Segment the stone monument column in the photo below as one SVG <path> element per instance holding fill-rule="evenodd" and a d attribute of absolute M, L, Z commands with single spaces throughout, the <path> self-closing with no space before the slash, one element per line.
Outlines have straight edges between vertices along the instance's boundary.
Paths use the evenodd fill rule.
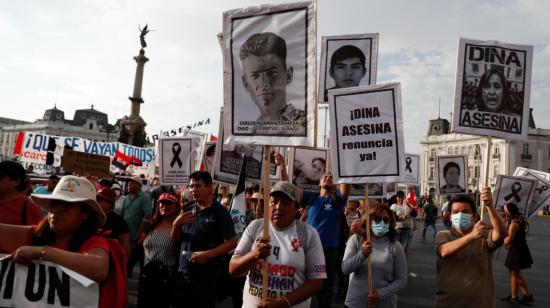
<path fill-rule="evenodd" d="M 136 62 L 137 65 L 135 75 L 133 93 L 129 99 L 131 102 L 131 111 L 129 116 L 125 116 L 117 121 L 117 125 L 119 126 L 119 137 L 117 141 L 131 145 L 142 147 L 146 145 L 145 131 L 144 129 L 146 124 L 140 115 L 140 105 L 145 102 L 141 96 L 143 82 L 144 68 L 145 63 L 150 60 L 145 55 L 145 51 L 144 49 L 147 45 L 145 41 L 145 36 L 149 31 L 146 25 L 141 31 L 140 39 L 142 48 L 140 49 L 139 54 L 133 58 Z"/>

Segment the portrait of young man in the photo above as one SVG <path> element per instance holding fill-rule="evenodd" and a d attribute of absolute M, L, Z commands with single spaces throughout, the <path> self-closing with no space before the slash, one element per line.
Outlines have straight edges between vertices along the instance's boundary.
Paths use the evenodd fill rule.
<path fill-rule="evenodd" d="M 333 54 L 330 61 L 329 75 L 334 81 L 335 85 L 329 89 L 325 90 L 325 101 L 328 101 L 328 90 L 333 89 L 352 87 L 358 86 L 365 75 L 367 71 L 365 64 L 366 59 L 364 53 L 358 47 L 351 45 L 344 45 L 336 50 Z"/>
<path fill-rule="evenodd" d="M 288 65 L 286 61 L 287 55 L 287 49 L 285 40 L 275 33 L 264 32 L 251 35 L 241 46 L 239 52 L 243 72 L 242 83 L 260 113 L 253 128 L 253 133 L 269 133 L 275 129 L 279 134 L 286 134 L 284 126 L 289 124 L 299 131 L 290 131 L 290 134 L 299 134 L 305 132 L 306 112 L 297 108 L 292 104 L 287 102 L 287 87 L 293 80 L 293 67 Z"/>

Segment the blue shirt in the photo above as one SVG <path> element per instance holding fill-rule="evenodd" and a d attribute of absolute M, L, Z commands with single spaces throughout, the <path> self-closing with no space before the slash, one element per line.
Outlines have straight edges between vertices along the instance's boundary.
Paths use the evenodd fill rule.
<path fill-rule="evenodd" d="M 143 191 L 139 191 L 138 195 L 134 198 L 130 193 L 125 198 L 123 204 L 122 215 L 124 219 L 128 225 L 130 240 L 133 241 L 137 240 L 140 226 L 145 215 L 151 214 L 152 210 L 152 206 L 150 201 L 147 195 Z"/>
<path fill-rule="evenodd" d="M 307 215 L 307 223 L 314 227 L 319 234 L 323 248 L 335 248 L 339 247 L 339 240 L 340 224 L 344 209 L 344 201 L 340 192 L 336 191 L 335 195 L 337 204 L 335 206 L 332 195 L 324 197 L 315 192 L 304 191 L 303 201 L 303 206 L 308 206 L 310 200 L 315 193 L 317 196 L 310 205 Z"/>

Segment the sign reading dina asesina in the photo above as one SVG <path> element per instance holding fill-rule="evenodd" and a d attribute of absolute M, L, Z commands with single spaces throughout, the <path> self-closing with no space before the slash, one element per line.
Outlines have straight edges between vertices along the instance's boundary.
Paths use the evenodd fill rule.
<path fill-rule="evenodd" d="M 333 159 L 333 171 L 335 179 L 338 183 L 364 183 L 401 181 L 403 170 L 402 166 L 404 153 L 403 124 L 399 83 L 387 83 L 389 84 L 333 90 L 329 90 L 329 105 L 331 125 L 331 136 Z"/>

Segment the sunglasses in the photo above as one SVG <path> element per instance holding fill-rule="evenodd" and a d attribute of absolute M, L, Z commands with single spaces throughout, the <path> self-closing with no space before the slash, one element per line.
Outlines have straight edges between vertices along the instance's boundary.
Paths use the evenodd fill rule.
<path fill-rule="evenodd" d="M 375 223 L 379 223 L 383 221 L 384 223 L 388 224 L 390 222 L 390 218 L 389 217 L 385 217 L 375 216 L 372 218 Z"/>

